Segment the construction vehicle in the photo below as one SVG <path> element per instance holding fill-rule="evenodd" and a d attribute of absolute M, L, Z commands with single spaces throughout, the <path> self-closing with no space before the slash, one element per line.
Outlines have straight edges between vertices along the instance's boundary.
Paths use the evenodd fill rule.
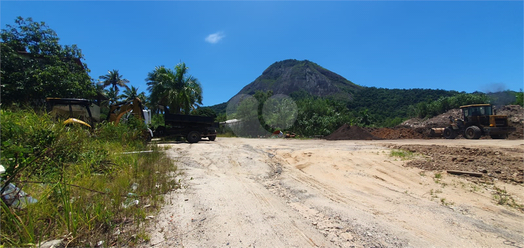
<path fill-rule="evenodd" d="M 50 98 L 46 98 L 47 106 L 47 110 L 50 115 L 56 119 L 64 120 L 64 124 L 68 125 L 79 124 L 88 128 L 92 128 L 96 122 L 100 122 L 100 107 L 92 102 L 93 101 L 85 99 L 67 98 L 52 98 L 48 97 Z"/>
<path fill-rule="evenodd" d="M 116 126 L 117 125 L 128 120 L 132 116 L 140 120 L 144 120 L 145 124 L 148 126 L 151 124 L 151 112 L 148 110 L 144 110 L 141 100 L 138 98 L 136 98 L 131 101 L 126 101 L 114 104 L 109 106 L 109 113 L 106 119 L 110 122 L 114 122 Z M 153 132 L 148 128 L 144 135 L 148 141 L 153 137 Z"/>
<path fill-rule="evenodd" d="M 61 119 L 65 125 L 71 125 L 78 124 L 89 128 L 93 128 L 95 123 L 100 122 L 100 107 L 92 102 L 92 100 L 71 98 L 46 98 L 47 106 L 47 111 L 56 119 Z M 112 122 L 116 125 L 129 119 L 131 115 L 140 120 L 144 120 L 145 124 L 147 125 L 151 124 L 151 114 L 149 110 L 144 110 L 141 102 L 139 98 L 133 99 L 135 100 L 122 102 L 109 106 L 110 110 L 108 116 L 107 121 Z M 148 128 L 144 135 L 148 141 L 153 137 L 153 132 Z"/>
<path fill-rule="evenodd" d="M 168 107 L 164 106 L 160 106 L 164 111 L 164 126 L 160 126 L 155 129 L 155 137 L 170 136 L 183 137 L 190 143 L 197 143 L 203 138 L 209 138 L 207 139 L 213 142 L 216 138 L 218 123 L 215 122 L 213 117 L 192 115 L 174 114 L 169 113 Z"/>
<path fill-rule="evenodd" d="M 496 115 L 491 104 L 474 104 L 470 105 L 461 106 L 462 114 L 462 119 L 453 119 L 450 115 L 450 127 L 432 129 L 430 133 L 437 134 L 441 133 L 447 139 L 453 139 L 462 134 L 466 139 L 478 139 L 482 136 L 489 136 L 493 139 L 502 139 L 507 138 L 509 133 L 514 131 L 517 129 L 508 125 L 508 117 L 504 115 Z"/>

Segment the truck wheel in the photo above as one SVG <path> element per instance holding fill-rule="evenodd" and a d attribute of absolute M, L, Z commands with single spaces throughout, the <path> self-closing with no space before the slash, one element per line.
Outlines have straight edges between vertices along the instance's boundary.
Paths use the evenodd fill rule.
<path fill-rule="evenodd" d="M 216 137 L 217 136 L 208 136 L 209 141 L 215 141 Z"/>
<path fill-rule="evenodd" d="M 467 139 L 478 139 L 480 138 L 482 133 L 481 132 L 480 128 L 476 126 L 471 126 L 466 129 L 464 134 Z"/>
<path fill-rule="evenodd" d="M 157 127 L 154 133 L 155 133 L 155 136 L 159 137 L 163 137 L 165 134 L 166 128 L 164 126 L 161 126 Z"/>
<path fill-rule="evenodd" d="M 448 127 L 446 128 L 445 128 L 443 132 L 443 136 L 447 139 L 454 139 L 457 135 L 456 133 L 452 128 Z"/>
<path fill-rule="evenodd" d="M 200 141 L 201 137 L 200 132 L 196 131 L 191 131 L 187 136 L 187 138 L 186 138 L 189 143 L 196 143 Z"/>

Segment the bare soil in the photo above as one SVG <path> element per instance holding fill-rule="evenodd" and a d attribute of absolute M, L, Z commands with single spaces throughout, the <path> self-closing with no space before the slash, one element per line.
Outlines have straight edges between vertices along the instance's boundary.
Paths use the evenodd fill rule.
<path fill-rule="evenodd" d="M 482 177 L 467 178 L 481 182 L 490 183 L 498 180 L 508 183 L 515 183 L 520 184 L 524 183 L 524 148 L 479 148 L 463 146 L 464 147 L 448 146 L 424 145 L 389 145 L 390 148 L 406 150 L 423 155 L 406 163 L 406 166 L 416 167 L 425 170 L 440 171 L 455 170 L 478 173 L 483 173 Z"/>
<path fill-rule="evenodd" d="M 524 243 L 524 194 L 522 178 L 524 140 L 446 140 L 442 139 L 356 140 L 313 140 L 218 138 L 213 142 L 203 141 L 196 144 L 178 143 L 164 145 L 168 154 L 177 160 L 178 167 L 185 173 L 182 179 L 183 189 L 166 196 L 167 203 L 151 222 L 151 239 L 142 247 L 522 247 Z M 445 173 L 449 168 L 483 173 L 481 179 Z M 413 156 L 390 156 L 391 152 L 398 149 L 413 151 Z"/>

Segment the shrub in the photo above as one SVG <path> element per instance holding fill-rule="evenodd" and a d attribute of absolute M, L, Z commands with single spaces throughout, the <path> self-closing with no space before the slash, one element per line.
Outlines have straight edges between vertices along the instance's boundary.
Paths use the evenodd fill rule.
<path fill-rule="evenodd" d="M 127 123 L 116 126 L 111 123 L 104 123 L 91 130 L 78 126 L 65 126 L 60 123 L 55 123 L 49 115 L 37 113 L 33 111 L 9 111 L 1 110 L 1 163 L 6 169 L 6 173 L 2 175 L 0 187 L 4 188 L 11 182 L 36 199 L 38 203 L 30 204 L 20 210 L 1 201 L 1 221 L 0 246 L 18 246 L 36 245 L 45 240 L 61 238 L 70 246 L 93 246 L 101 240 L 108 245 L 126 246 L 134 243 L 144 227 L 140 225 L 145 219 L 146 211 L 155 211 L 162 203 L 162 194 L 177 187 L 175 164 L 155 146 L 147 145 L 142 138 L 143 125 L 140 121 L 130 119 Z M 127 154 L 126 151 L 141 151 L 146 149 L 152 152 Z M 122 230 L 124 227 L 127 231 L 117 236 L 113 235 L 117 229 Z M 142 206 L 147 204 L 153 206 L 144 210 Z"/>

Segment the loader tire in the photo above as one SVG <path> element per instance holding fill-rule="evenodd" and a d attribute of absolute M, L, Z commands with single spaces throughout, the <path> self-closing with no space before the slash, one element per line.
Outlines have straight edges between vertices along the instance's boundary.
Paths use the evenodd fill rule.
<path fill-rule="evenodd" d="M 471 126 L 467 128 L 464 133 L 465 138 L 470 139 L 478 139 L 480 138 L 482 134 L 480 128 L 476 126 Z"/>
<path fill-rule="evenodd" d="M 454 139 L 457 135 L 457 134 L 452 128 L 448 127 L 444 129 L 443 136 L 447 139 Z"/>

